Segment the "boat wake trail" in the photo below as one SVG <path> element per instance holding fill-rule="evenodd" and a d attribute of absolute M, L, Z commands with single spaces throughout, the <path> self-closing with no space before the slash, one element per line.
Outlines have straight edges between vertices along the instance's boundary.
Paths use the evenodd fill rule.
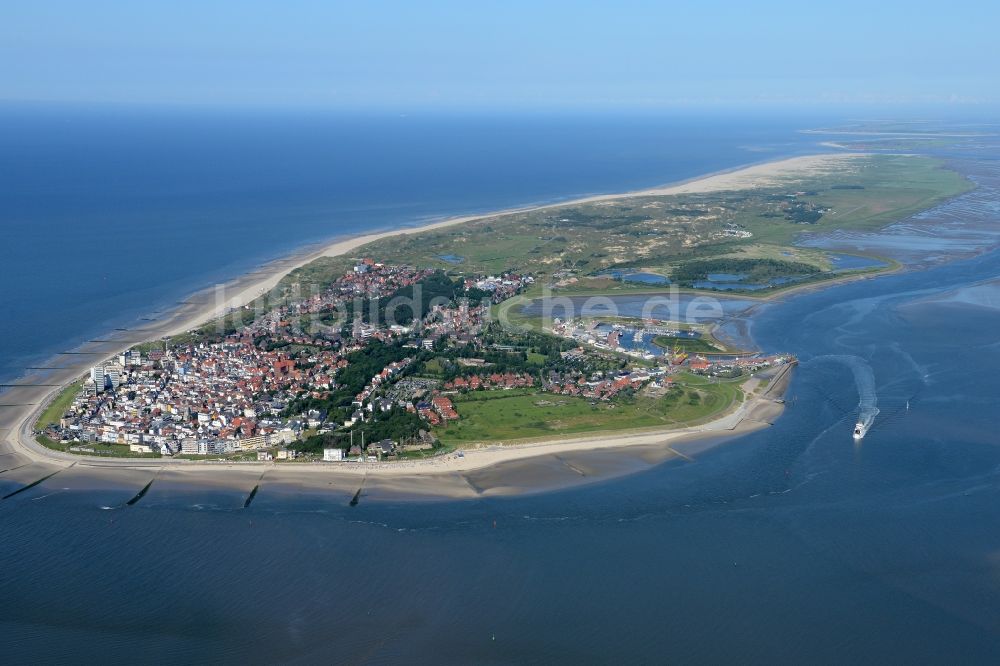
<path fill-rule="evenodd" d="M 869 431 L 879 413 L 875 383 L 874 371 L 868 361 L 861 357 L 853 355 L 825 355 L 816 357 L 811 360 L 839 362 L 849 367 L 853 374 L 859 397 L 857 425 L 855 429 L 855 438 L 860 439 Z"/>

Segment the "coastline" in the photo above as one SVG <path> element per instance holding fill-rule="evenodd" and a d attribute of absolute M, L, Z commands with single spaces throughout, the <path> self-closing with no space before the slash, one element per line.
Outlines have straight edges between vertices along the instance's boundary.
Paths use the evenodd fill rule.
<path fill-rule="evenodd" d="M 242 462 L 177 459 L 105 458 L 52 451 L 33 441 L 30 427 L 40 407 L 31 412 L 25 426 L 17 432 L 22 454 L 33 469 L 21 479 L 26 484 L 54 473 L 73 469 L 77 473 L 106 479 L 108 474 L 124 476 L 140 489 L 148 480 L 245 492 L 265 481 L 270 486 L 288 486 L 300 491 L 332 492 L 348 496 L 364 487 L 366 495 L 420 499 L 460 499 L 544 491 L 600 481 L 667 461 L 694 462 L 693 456 L 743 435 L 769 427 L 785 411 L 781 399 L 791 379 L 795 363 L 781 366 L 762 393 L 746 397 L 735 407 L 703 424 L 668 430 L 646 429 L 545 440 L 522 444 L 482 446 L 421 460 L 386 463 L 283 463 Z M 615 464 L 570 462 L 567 458 L 574 455 L 607 454 Z M 631 465 L 623 465 L 618 452 L 624 449 L 635 455 Z M 538 463 L 541 470 L 528 470 L 534 480 L 524 483 L 525 467 Z M 554 463 L 558 471 L 547 470 L 544 463 Z M 521 464 L 520 469 L 504 471 L 504 467 Z"/>
<path fill-rule="evenodd" d="M 552 203 L 515 207 L 489 212 L 447 218 L 422 225 L 384 230 L 333 240 L 319 249 L 293 255 L 271 263 L 275 266 L 262 277 L 247 280 L 253 273 L 238 278 L 225 286 L 227 297 L 224 307 L 215 306 L 210 310 L 202 309 L 189 321 L 179 322 L 164 335 L 177 335 L 224 315 L 228 309 L 242 307 L 274 288 L 291 272 L 320 258 L 342 256 L 364 245 L 390 237 L 425 232 L 504 215 L 640 196 L 658 196 L 712 192 L 766 187 L 781 179 L 811 171 L 822 170 L 833 164 L 863 156 L 867 153 L 824 153 L 780 159 L 713 173 L 675 183 L 622 193 L 593 195 Z"/>
<path fill-rule="evenodd" d="M 823 153 L 781 159 L 712 174 L 677 183 L 623 193 L 595 195 L 552 203 L 449 218 L 419 226 L 381 231 L 335 240 L 321 247 L 293 254 L 269 263 L 226 284 L 223 290 L 227 297 L 224 303 L 217 302 L 216 288 L 206 288 L 185 299 L 177 309 L 144 328 L 126 330 L 126 334 L 142 333 L 142 340 L 110 338 L 86 343 L 71 353 L 82 360 L 23 377 L 18 387 L 6 391 L 0 407 L 0 435 L 4 444 L 3 451 L 42 465 L 127 468 L 160 468 L 177 465 L 190 470 L 196 465 L 207 465 L 216 473 L 221 465 L 201 462 L 152 459 L 115 459 L 67 454 L 66 458 L 34 441 L 32 430 L 37 415 L 64 387 L 77 379 L 95 360 L 110 357 L 138 343 L 178 335 L 218 318 L 231 309 L 244 306 L 270 290 L 292 271 L 319 258 L 344 255 L 373 241 L 408 233 L 418 233 L 512 213 L 640 196 L 698 193 L 770 186 L 780 180 L 827 169 L 865 153 Z M 557 451 L 574 451 L 647 444 L 656 439 L 689 437 L 712 431 L 732 417 L 731 413 L 707 424 L 690 429 L 675 429 L 642 435 L 596 436 L 571 439 L 563 438 L 543 443 L 470 450 L 466 455 L 473 454 L 470 460 L 442 466 L 442 459 L 401 462 L 378 466 L 377 474 L 384 474 L 394 467 L 392 474 L 410 476 L 478 469 Z M 362 465 L 353 473 L 374 471 Z M 729 430 L 735 430 L 744 419 L 740 418 Z M 320 468 L 331 474 L 329 467 L 319 464 Z M 5 462 L 2 472 L 11 471 Z M 55 358 L 71 358 L 66 353 Z"/>

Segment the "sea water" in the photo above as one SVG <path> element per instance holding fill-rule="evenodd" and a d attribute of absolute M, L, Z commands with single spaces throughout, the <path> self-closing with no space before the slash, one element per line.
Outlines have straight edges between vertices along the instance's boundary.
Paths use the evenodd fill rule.
<path fill-rule="evenodd" d="M 344 662 L 745 663 L 805 662 L 994 663 L 1000 650 L 1000 542 L 1000 409 L 1000 357 L 996 332 L 1000 252 L 992 251 L 951 263 L 796 295 L 758 310 L 750 331 L 765 352 L 794 352 L 801 361 L 788 392 L 785 413 L 773 426 L 707 451 L 688 451 L 694 460 L 655 464 L 606 451 L 578 455 L 574 467 L 631 464 L 633 474 L 570 489 L 508 498 L 421 502 L 366 497 L 354 507 L 343 497 L 263 484 L 250 508 L 242 509 L 248 489 L 220 490 L 158 480 L 141 502 L 123 508 L 147 476 L 75 485 L 86 473 L 76 470 L 0 503 L 0 649 L 5 661 L 167 660 Z M 872 381 L 880 412 L 862 443 L 850 437 L 862 392 L 851 364 L 828 361 L 841 355 L 859 359 Z M 552 456 L 532 463 L 548 471 L 566 467 L 565 460 Z M 4 495 L 19 484 L 0 475 Z M 978 219 L 984 230 L 998 222 L 987 215 Z"/>
<path fill-rule="evenodd" d="M 5 310 L 0 322 L 0 381 L 19 375 L 24 368 L 115 328 L 141 326 L 140 318 L 161 315 L 193 292 L 228 280 L 308 244 L 372 230 L 407 226 L 437 218 L 657 185 L 773 158 L 818 151 L 819 138 L 796 131 L 825 122 L 820 117 L 745 115 L 738 117 L 675 113 L 607 117 L 526 115 L 518 117 L 265 113 L 28 105 L 0 105 L 0 222 L 4 243 L 0 274 Z"/>

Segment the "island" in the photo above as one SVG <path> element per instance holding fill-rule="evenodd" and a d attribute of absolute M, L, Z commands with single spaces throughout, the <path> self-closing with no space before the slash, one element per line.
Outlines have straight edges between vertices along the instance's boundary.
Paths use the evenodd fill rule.
<path fill-rule="evenodd" d="M 111 353 L 66 370 L 64 382 L 22 408 L 16 441 L 20 454 L 60 466 L 87 459 L 88 464 L 210 467 L 213 473 L 248 465 L 355 474 L 412 474 L 473 469 L 554 451 L 655 444 L 668 449 L 677 438 L 738 433 L 770 425 L 784 407 L 782 396 L 796 359 L 786 353 L 762 353 L 746 340 L 727 339 L 719 327 L 732 312 L 799 290 L 899 269 L 893 260 L 804 247 L 798 240 L 813 233 L 880 227 L 970 189 L 972 184 L 934 158 L 835 152 L 768 163 L 661 188 L 444 221 L 421 228 L 381 233 L 332 244 L 191 302 L 140 343 L 121 344 Z"/>

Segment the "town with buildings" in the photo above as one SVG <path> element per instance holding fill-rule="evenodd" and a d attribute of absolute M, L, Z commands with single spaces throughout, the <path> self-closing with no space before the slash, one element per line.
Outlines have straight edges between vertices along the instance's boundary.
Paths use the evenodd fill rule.
<path fill-rule="evenodd" d="M 489 319 L 491 306 L 519 294 L 534 281 L 526 275 L 450 277 L 439 271 L 385 265 L 365 258 L 321 293 L 277 307 L 230 332 L 137 347 L 91 369 L 64 415 L 41 434 L 75 452 L 104 454 L 112 450 L 134 455 L 212 457 L 253 460 L 377 461 L 430 453 L 439 446 L 437 432 L 463 417 L 456 398 L 477 391 L 536 391 L 609 402 L 624 392 L 669 388 L 681 366 L 687 371 L 723 377 L 780 363 L 787 359 L 731 356 L 714 360 L 644 346 L 644 336 L 681 333 L 649 322 L 642 329 L 557 320 L 553 331 L 514 338 Z M 432 298 L 405 302 L 402 315 L 391 320 L 380 308 L 423 287 Z"/>

